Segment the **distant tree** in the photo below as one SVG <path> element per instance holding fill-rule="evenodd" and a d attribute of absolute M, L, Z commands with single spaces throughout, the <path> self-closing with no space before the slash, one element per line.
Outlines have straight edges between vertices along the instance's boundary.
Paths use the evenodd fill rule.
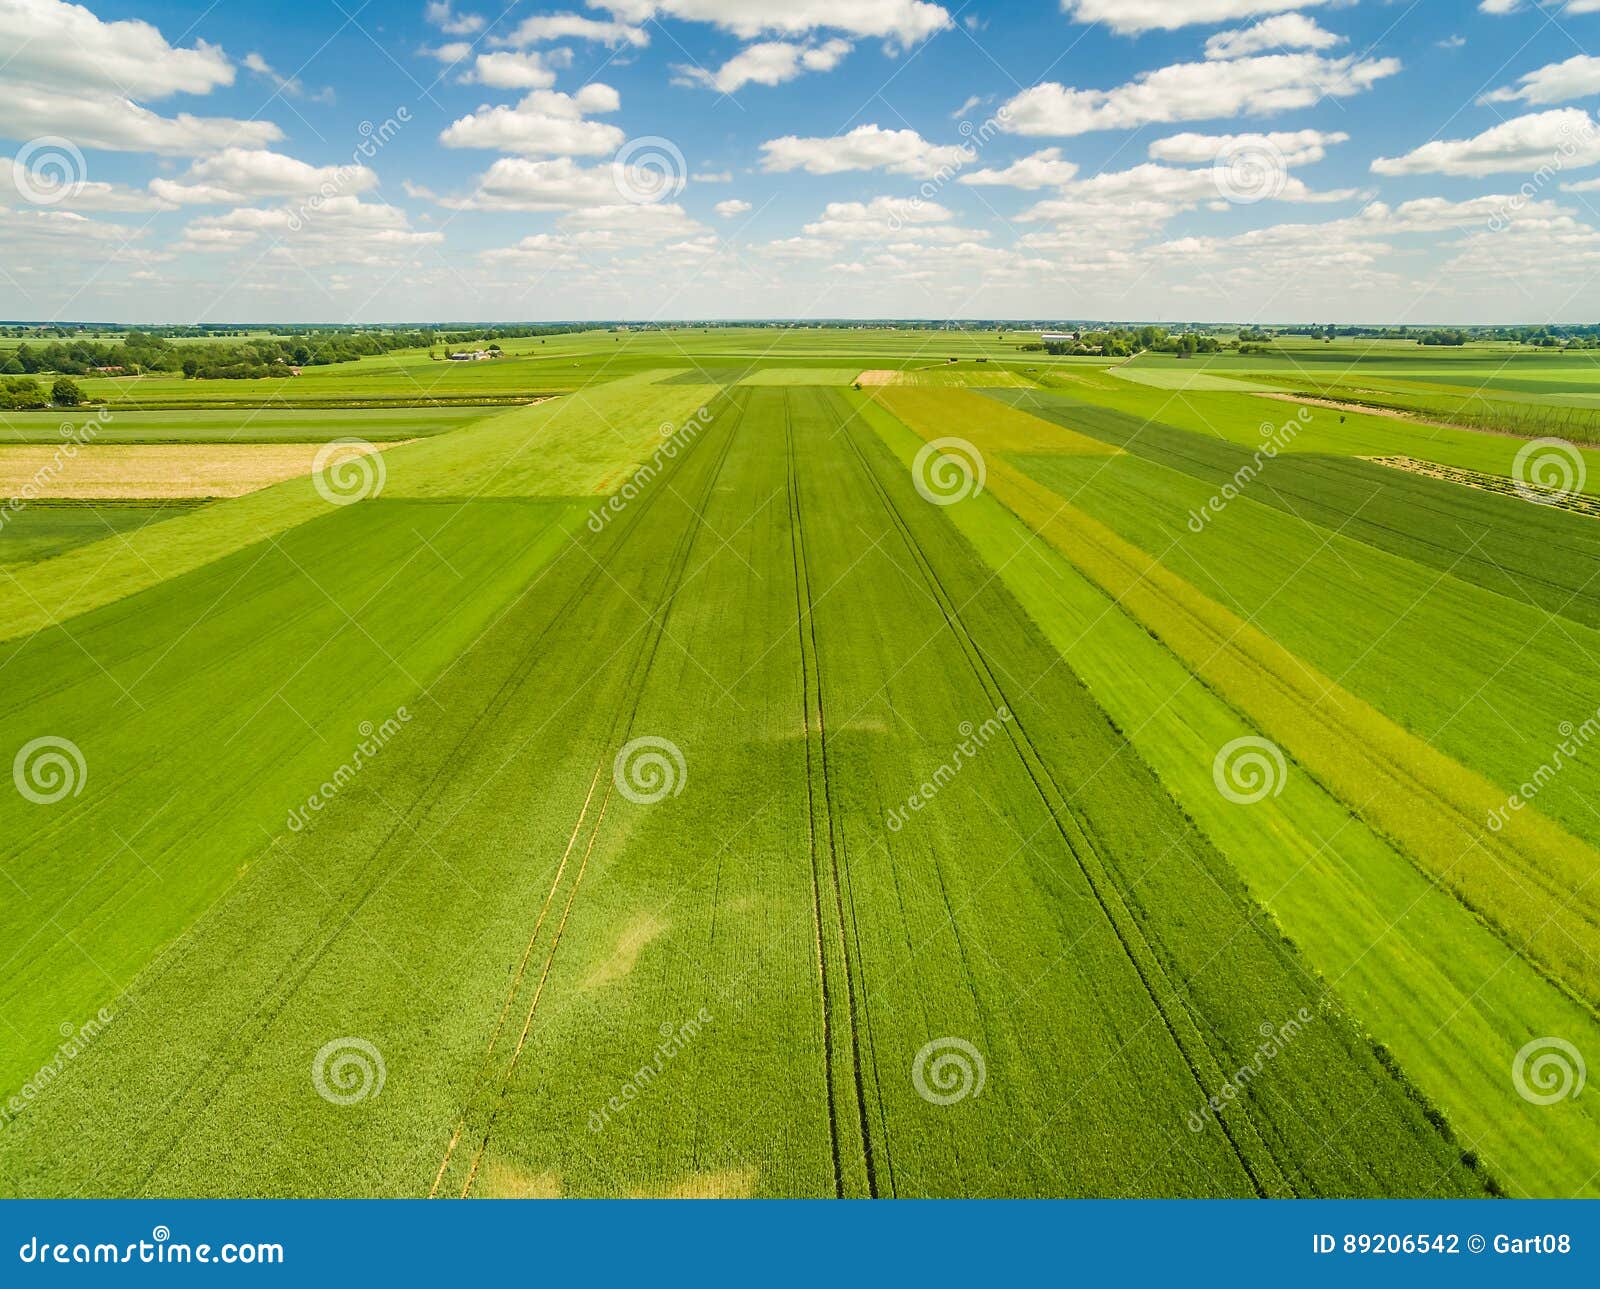
<path fill-rule="evenodd" d="M 37 410 L 47 407 L 47 401 L 36 380 L 26 377 L 9 377 L 0 382 L 0 410 Z"/>
<path fill-rule="evenodd" d="M 68 377 L 62 376 L 53 383 L 51 393 L 52 402 L 59 407 L 76 407 L 83 403 L 84 399 L 83 393 L 77 383 Z"/>

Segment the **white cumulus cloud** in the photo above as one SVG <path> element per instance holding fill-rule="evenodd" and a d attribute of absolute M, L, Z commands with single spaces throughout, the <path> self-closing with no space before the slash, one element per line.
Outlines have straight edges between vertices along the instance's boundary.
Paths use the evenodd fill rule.
<path fill-rule="evenodd" d="M 623 131 L 614 125 L 587 119 L 589 115 L 616 112 L 620 107 L 620 97 L 612 87 L 593 81 L 572 95 L 550 90 L 535 90 L 514 106 L 485 106 L 453 122 L 440 135 L 441 142 L 452 148 L 484 148 L 530 156 L 595 156 L 615 151 L 626 140 Z"/>
<path fill-rule="evenodd" d="M 935 145 L 912 129 L 886 129 L 870 123 L 833 137 L 786 136 L 762 143 L 762 167 L 769 172 L 803 171 L 820 175 L 859 170 L 881 169 L 890 173 L 929 177 L 945 167 L 960 167 L 971 155 L 963 145 Z"/>
<path fill-rule="evenodd" d="M 941 6 L 922 0 L 606 0 L 604 7 L 625 21 L 637 23 L 659 16 L 709 23 L 749 40 L 769 32 L 794 37 L 829 29 L 860 37 L 881 38 L 909 46 L 951 26 L 950 14 Z"/>
<path fill-rule="evenodd" d="M 1171 30 L 1190 25 L 1209 25 L 1316 6 L 1328 0 L 1063 0 L 1063 6 L 1072 18 L 1081 23 L 1104 23 L 1117 33 L 1133 33 L 1157 29 Z"/>
<path fill-rule="evenodd" d="M 1006 186 L 1024 189 L 1035 189 L 1064 185 L 1074 178 L 1079 168 L 1075 164 L 1062 158 L 1060 148 L 1049 148 L 1038 151 L 1020 159 L 1003 168 L 986 168 L 960 177 L 960 183 L 977 186 Z"/>
<path fill-rule="evenodd" d="M 1549 168 L 1571 169 L 1600 163 L 1600 128 L 1586 110 L 1571 108 L 1519 116 L 1469 138 L 1431 141 L 1400 157 L 1380 157 L 1372 163 L 1373 172 L 1384 175 L 1439 174 L 1469 176 L 1538 171 Z"/>
<path fill-rule="evenodd" d="M 1204 53 L 1208 59 L 1230 59 L 1278 49 L 1326 49 L 1342 43 L 1344 38 L 1321 27 L 1313 18 L 1297 13 L 1288 13 L 1268 18 L 1249 27 L 1217 33 L 1207 40 Z"/>
<path fill-rule="evenodd" d="M 1561 62 L 1547 65 L 1521 76 L 1515 86 L 1503 88 L 1485 95 L 1481 101 L 1486 103 L 1522 101 L 1533 105 L 1544 105 L 1568 101 L 1600 93 L 1600 56 L 1578 55 Z"/>
<path fill-rule="evenodd" d="M 678 64 L 674 66 L 676 83 L 711 88 L 730 95 L 750 83 L 772 86 L 794 79 L 808 71 L 831 71 L 853 49 L 849 41 L 835 38 L 816 45 L 779 41 L 760 42 L 746 47 L 715 71 L 696 66 Z"/>
<path fill-rule="evenodd" d="M 1270 114 L 1314 106 L 1322 97 L 1352 97 L 1400 70 L 1400 62 L 1391 58 L 1326 58 L 1308 52 L 1170 65 L 1141 74 L 1133 81 L 1109 90 L 1069 88 L 1053 81 L 1037 85 L 1013 97 L 1005 108 L 1005 128 L 1019 134 L 1069 136 L 1097 130 L 1132 128 L 1147 124 Z"/>

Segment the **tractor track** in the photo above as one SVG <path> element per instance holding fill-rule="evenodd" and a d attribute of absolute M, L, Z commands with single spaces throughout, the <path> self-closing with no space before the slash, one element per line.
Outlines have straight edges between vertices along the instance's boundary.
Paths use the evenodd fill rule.
<path fill-rule="evenodd" d="M 1169 980 L 1131 913 L 1116 914 L 1107 887 L 1115 889 L 1115 880 L 1105 871 L 1098 878 L 1084 858 L 1084 849 L 1094 855 L 1095 845 L 1087 833 L 1076 843 L 1061 815 L 1077 820 L 1067 806 L 1065 796 L 1023 724 L 1020 714 L 1005 701 L 1005 691 L 936 572 L 854 437 L 843 435 L 925 580 L 952 634 L 959 642 L 979 684 L 991 698 L 998 697 L 1013 715 L 1004 725 L 1017 754 L 1069 853 L 1072 857 L 1168 1033 L 1204 1100 L 1212 1094 L 1171 1013 L 1173 1006 L 1183 1008 L 1201 1048 L 1214 1064 L 1218 1064 L 1200 1027 L 1188 1013 L 1178 988 Z M 1232 1126 L 1219 1116 L 1218 1121 L 1238 1162 L 1258 1195 L 1264 1198 L 1274 1193 L 1247 1156 Z M 1164 1001 L 1152 977 L 1158 973 L 1174 1001 Z M 1264 1140 L 1257 1138 L 1274 1167 L 1279 1163 Z M 1095 853 L 1095 868 L 1105 868 Z M 1142 952 L 1134 945 L 1135 937 L 1142 943 Z"/>
<path fill-rule="evenodd" d="M 310 951 L 292 956 L 263 993 L 262 1000 L 158 1114 L 169 1119 L 168 1109 L 193 1096 L 198 1102 L 184 1118 L 185 1124 L 159 1149 L 152 1153 L 139 1181 L 141 1191 L 181 1143 L 188 1128 L 213 1101 L 236 1063 L 224 1056 L 230 1048 L 266 1032 L 352 920 L 393 873 L 380 862 L 399 836 L 421 835 L 418 825 L 433 810 L 450 779 L 491 718 L 499 715 L 527 683 L 544 654 L 541 646 L 557 627 L 571 620 L 573 608 L 583 603 L 603 577 L 605 560 L 590 553 L 591 565 L 557 611 L 548 616 L 508 674 L 474 716 L 416 794 L 410 809 L 396 820 L 371 851 L 356 898 L 328 911 L 306 943 Z M 653 489 L 610 527 L 613 547 L 625 544 L 661 496 L 663 489 Z"/>
<path fill-rule="evenodd" d="M 876 1165 L 862 1064 L 857 992 L 845 930 L 846 915 L 829 759 L 827 753 L 827 731 L 809 567 L 806 556 L 806 531 L 795 458 L 790 392 L 785 391 L 783 400 L 786 443 L 789 459 L 791 527 L 800 617 L 796 624 L 800 635 L 806 728 L 808 812 L 817 949 L 823 994 L 824 1045 L 829 1093 L 829 1114 L 837 1195 L 844 1195 L 837 1102 L 832 1067 L 832 1000 L 837 986 L 831 986 L 823 940 L 820 883 L 821 856 L 817 838 L 816 772 L 811 751 L 812 692 L 815 696 L 816 733 L 823 791 L 820 805 L 827 822 L 828 876 L 837 923 L 838 951 L 843 967 L 853 1082 L 868 1194 L 875 1199 L 879 1194 Z M 849 922 L 855 932 L 858 961 L 860 945 L 852 898 Z"/>
<path fill-rule="evenodd" d="M 602 748 L 589 789 L 558 870 L 522 956 L 525 968 L 574 846 L 581 834 L 595 788 L 620 739 L 630 730 L 642 703 L 647 679 L 651 671 L 701 526 L 699 519 L 721 474 L 744 417 L 744 403 L 735 402 L 724 441 L 694 507 L 695 521 L 686 525 L 673 554 L 661 601 L 650 616 L 656 627 L 636 654 L 621 692 L 633 699 L 618 707 L 609 736 Z M 514 1050 L 496 1088 L 489 1096 L 492 1103 L 484 1129 L 475 1149 L 458 1197 L 467 1198 L 476 1179 L 524 1050 L 568 920 L 585 876 L 615 786 L 614 782 L 606 786 L 578 868 L 556 926 Z M 428 1195 L 436 1198 L 457 1146 L 471 1116 L 474 1101 L 484 1092 L 503 1021 L 521 986 L 524 972 L 520 968 L 502 1010 L 479 1080 L 466 1102 Z"/>

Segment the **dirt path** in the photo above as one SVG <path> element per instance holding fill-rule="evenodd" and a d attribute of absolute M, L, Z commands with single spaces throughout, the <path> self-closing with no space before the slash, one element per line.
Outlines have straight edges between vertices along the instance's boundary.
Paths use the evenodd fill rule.
<path fill-rule="evenodd" d="M 1257 391 L 1257 396 L 1278 401 L 1310 405 L 1353 413 L 1399 420 L 1408 424 L 1520 439 L 1528 437 L 1507 432 L 1423 418 L 1395 408 L 1347 402 L 1288 393 Z"/>

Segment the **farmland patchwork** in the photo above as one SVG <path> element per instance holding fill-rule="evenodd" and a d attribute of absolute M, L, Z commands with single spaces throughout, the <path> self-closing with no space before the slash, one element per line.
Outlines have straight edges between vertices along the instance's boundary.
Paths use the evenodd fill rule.
<path fill-rule="evenodd" d="M 989 336 L 733 332 L 564 338 L 479 365 L 393 353 L 304 379 L 261 408 L 230 408 L 201 381 L 121 385 L 78 462 L 0 526 L 0 735 L 16 789 L 2 794 L 0 1188 L 17 1195 L 631 1196 L 1462 1196 L 1596 1193 L 1600 1110 L 1548 1079 L 1600 1050 L 1600 825 L 1595 814 L 1600 532 L 1581 486 L 1559 507 L 1517 490 L 1515 440 L 1278 398 L 1271 365 L 1198 368 L 1042 358 Z M 31 479 L 57 440 L 20 412 L 0 422 L 0 484 Z"/>

